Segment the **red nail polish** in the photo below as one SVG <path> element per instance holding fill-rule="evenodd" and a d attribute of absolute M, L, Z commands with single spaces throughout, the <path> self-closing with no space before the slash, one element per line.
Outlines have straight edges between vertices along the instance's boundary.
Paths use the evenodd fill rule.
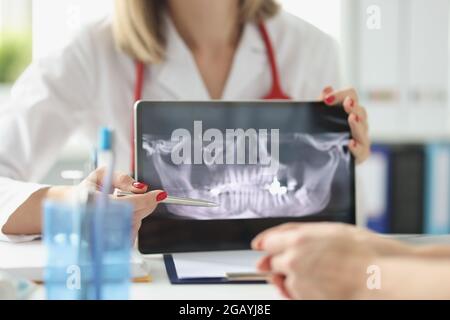
<path fill-rule="evenodd" d="M 353 109 L 354 105 L 354 101 L 352 98 L 350 101 L 350 107 L 352 107 Z"/>
<path fill-rule="evenodd" d="M 355 121 L 358 122 L 360 121 L 360 119 L 358 115 L 355 115 Z"/>
<path fill-rule="evenodd" d="M 333 96 L 328 97 L 325 101 L 325 103 L 330 104 L 331 104 L 335 101 L 335 97 Z"/>
<path fill-rule="evenodd" d="M 156 199 L 158 202 L 162 201 L 167 198 L 168 194 L 166 192 L 162 192 L 158 194 L 156 198 Z"/>
<path fill-rule="evenodd" d="M 148 186 L 146 184 L 138 182 L 134 182 L 136 183 L 133 183 L 133 187 L 134 187 L 138 189 L 146 189 Z"/>
<path fill-rule="evenodd" d="M 332 87 L 328 87 L 324 89 L 324 93 L 327 94 L 331 93 L 333 91 Z"/>

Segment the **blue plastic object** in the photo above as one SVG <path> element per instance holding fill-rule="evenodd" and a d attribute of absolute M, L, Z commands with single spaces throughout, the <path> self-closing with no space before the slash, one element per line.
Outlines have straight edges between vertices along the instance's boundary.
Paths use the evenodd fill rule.
<path fill-rule="evenodd" d="M 98 143 L 98 147 L 100 151 L 111 150 L 112 148 L 112 132 L 109 128 L 105 127 L 101 127 L 99 131 L 99 135 L 98 139 L 99 139 Z"/>
<path fill-rule="evenodd" d="M 47 265 L 45 273 L 45 284 L 48 299 L 97 299 L 99 291 L 101 299 L 127 299 L 129 294 L 130 272 L 131 234 L 132 205 L 128 203 L 115 201 L 108 201 L 102 208 L 102 221 L 101 228 L 92 228 L 95 214 L 98 214 L 98 207 L 94 201 L 86 206 L 49 201 L 44 203 L 44 240 L 48 250 Z M 100 266 L 96 265 L 99 260 L 95 255 L 99 253 L 92 247 L 94 236 L 100 243 L 101 253 Z M 94 281 L 100 274 L 100 282 Z M 93 273 L 100 268 L 99 274 Z M 93 235 L 94 230 L 100 234 Z"/>

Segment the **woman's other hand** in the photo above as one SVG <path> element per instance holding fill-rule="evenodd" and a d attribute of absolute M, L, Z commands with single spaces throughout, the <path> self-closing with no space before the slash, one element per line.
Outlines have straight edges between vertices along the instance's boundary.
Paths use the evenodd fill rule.
<path fill-rule="evenodd" d="M 342 105 L 348 116 L 348 121 L 352 134 L 352 138 L 349 143 L 349 148 L 355 158 L 357 164 L 360 164 L 368 158 L 370 154 L 370 144 L 367 111 L 359 103 L 358 96 L 354 88 L 350 88 L 336 91 L 331 87 L 326 87 L 323 91 L 320 98 L 322 100 L 329 106 Z"/>

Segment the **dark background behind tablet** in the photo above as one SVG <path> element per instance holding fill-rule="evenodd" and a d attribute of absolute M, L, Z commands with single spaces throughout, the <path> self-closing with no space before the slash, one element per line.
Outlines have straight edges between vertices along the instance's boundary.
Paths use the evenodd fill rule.
<path fill-rule="evenodd" d="M 169 136 L 176 129 L 185 128 L 191 131 L 194 121 L 202 120 L 204 131 L 210 128 L 216 128 L 221 130 L 241 128 L 245 130 L 251 128 L 280 129 L 280 135 L 286 132 L 293 132 L 313 134 L 330 133 L 350 133 L 345 111 L 339 107 L 329 107 L 320 102 L 268 102 L 139 102 L 136 107 L 136 149 L 137 155 L 136 180 L 149 184 L 152 189 L 164 189 L 158 175 L 148 160 L 142 147 L 144 134 L 150 134 L 156 136 Z M 252 238 L 264 229 L 283 223 L 293 221 L 336 221 L 355 224 L 354 167 L 353 158 L 352 156 L 344 176 L 339 183 L 333 186 L 331 194 L 339 205 L 331 205 L 321 212 L 312 215 L 300 217 L 282 217 L 239 219 L 202 220 L 173 218 L 164 205 L 160 205 L 152 215 L 145 219 L 139 232 L 139 250 L 143 253 L 163 253 L 193 251 L 227 250 L 248 249 Z"/>

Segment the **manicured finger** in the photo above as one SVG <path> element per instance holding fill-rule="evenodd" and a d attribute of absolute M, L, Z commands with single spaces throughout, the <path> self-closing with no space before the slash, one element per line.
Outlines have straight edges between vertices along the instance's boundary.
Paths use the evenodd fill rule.
<path fill-rule="evenodd" d="M 120 172 L 114 172 L 112 182 L 113 187 L 124 191 L 136 193 L 145 193 L 148 187 L 146 184 L 136 181 L 128 175 L 124 173 Z M 90 180 L 95 182 L 97 186 L 102 186 L 106 175 L 107 171 L 105 167 L 95 170 L 90 176 Z"/>
<path fill-rule="evenodd" d="M 363 144 L 366 144 L 368 141 L 368 134 L 367 129 L 358 116 L 352 113 L 353 114 L 350 114 L 348 118 L 348 122 L 350 127 L 353 139 L 354 139 Z"/>
<path fill-rule="evenodd" d="M 351 130 L 352 138 L 362 147 L 368 149 L 370 149 L 370 140 L 367 126 L 360 121 L 358 119 L 356 115 L 352 114 L 349 117 L 348 122 Z"/>
<path fill-rule="evenodd" d="M 121 173 L 115 173 L 114 177 L 113 182 L 114 187 L 124 191 L 136 193 L 144 193 L 147 191 L 148 187 L 146 184 L 139 182 L 136 181 L 128 175 Z"/>
<path fill-rule="evenodd" d="M 135 181 L 132 185 L 134 189 L 132 192 L 137 193 L 145 193 L 148 189 L 148 185 L 144 183 Z"/>
<path fill-rule="evenodd" d="M 252 240 L 251 245 L 252 249 L 257 250 L 262 250 L 262 242 L 265 237 L 269 234 L 273 232 L 277 232 L 287 230 L 298 228 L 303 224 L 300 223 L 287 223 L 274 227 L 273 227 L 264 231 L 259 234 Z"/>
<path fill-rule="evenodd" d="M 146 211 L 150 213 L 155 209 L 159 202 L 163 201 L 167 197 L 167 193 L 162 190 L 156 190 L 143 194 L 138 194 L 129 196 L 119 197 L 118 200 L 131 202 L 134 206 L 135 212 L 140 211 Z"/>
<path fill-rule="evenodd" d="M 344 101 L 343 107 L 344 105 L 344 110 L 350 115 L 352 114 L 356 116 L 356 120 L 361 123 L 367 127 L 367 121 L 368 117 L 365 108 L 362 107 L 358 105 L 355 105 L 351 106 L 351 98 L 349 98 Z"/>
<path fill-rule="evenodd" d="M 324 97 L 324 101 L 326 104 L 331 106 L 334 105 L 342 104 L 347 97 L 349 97 L 354 101 L 355 105 L 358 104 L 358 97 L 355 89 L 351 88 L 347 89 L 336 91 L 329 93 Z"/>
<path fill-rule="evenodd" d="M 359 164 L 366 160 L 370 155 L 370 147 L 368 147 L 360 143 L 354 139 L 349 140 L 349 146 L 348 144 L 349 149 L 355 158 L 357 164 Z"/>
<path fill-rule="evenodd" d="M 368 126 L 367 119 L 365 115 L 362 115 L 358 114 L 356 111 L 349 114 L 348 122 L 349 120 L 349 125 L 353 125 L 352 124 L 356 126 L 361 127 L 363 134 L 368 137 Z"/>
<path fill-rule="evenodd" d="M 367 122 L 367 118 L 368 118 L 366 109 L 363 107 L 357 104 L 350 96 L 346 97 L 343 103 L 344 110 L 349 114 L 354 114 L 358 116 L 359 120 L 364 123 Z"/>
<path fill-rule="evenodd" d="M 168 196 L 166 192 L 162 190 L 155 190 L 153 191 L 152 191 L 142 195 L 138 195 L 139 199 L 138 200 L 139 204 L 138 208 L 148 211 L 149 213 L 154 211 L 154 210 L 158 204 L 159 203 L 167 198 L 167 196 Z"/>
<path fill-rule="evenodd" d="M 320 102 L 321 101 L 324 100 L 325 97 L 329 94 L 333 92 L 334 90 L 332 86 L 328 86 L 324 88 L 321 93 L 319 97 Z"/>
<path fill-rule="evenodd" d="M 344 110 L 348 113 L 350 113 L 355 110 L 355 106 L 356 108 L 357 106 L 354 100 L 349 96 L 347 96 L 344 100 L 343 104 Z"/>

